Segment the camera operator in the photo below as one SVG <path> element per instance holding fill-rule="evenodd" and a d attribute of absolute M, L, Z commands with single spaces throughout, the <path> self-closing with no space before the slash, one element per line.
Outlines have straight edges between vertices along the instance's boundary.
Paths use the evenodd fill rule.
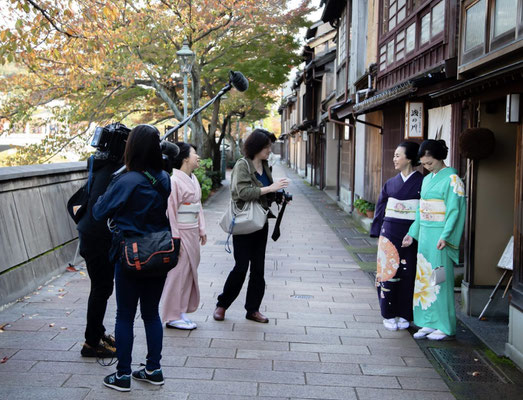
<path fill-rule="evenodd" d="M 110 260 L 109 254 L 111 246 L 112 236 L 105 222 L 93 219 L 92 208 L 100 195 L 104 194 L 112 178 L 112 174 L 123 165 L 122 158 L 129 129 L 120 124 L 111 124 L 105 127 L 97 129 L 92 145 L 97 147 L 97 151 L 89 161 L 93 163 L 92 168 L 91 185 L 86 210 L 77 226 L 80 244 L 80 255 L 84 258 L 91 284 L 87 307 L 87 321 L 85 333 L 85 342 L 81 350 L 81 355 L 85 357 L 114 357 L 116 351 L 114 337 L 106 334 L 103 322 L 107 306 L 107 302 L 113 291 L 114 265 Z"/>
<path fill-rule="evenodd" d="M 217 307 L 212 317 L 219 322 L 225 318 L 225 312 L 238 296 L 245 280 L 250 264 L 250 272 L 245 305 L 247 319 L 262 323 L 268 323 L 268 318 L 261 314 L 259 310 L 265 291 L 264 269 L 265 255 L 268 233 L 268 222 L 263 228 L 252 233 L 241 235 L 233 235 L 233 239 L 235 266 L 228 276 L 223 291 L 218 297 Z M 276 139 L 275 135 L 263 129 L 255 129 L 248 137 L 244 144 L 244 152 L 245 158 L 237 161 L 232 171 L 231 186 L 231 197 L 241 209 L 246 201 L 259 201 L 263 208 L 269 209 L 270 202 L 267 195 L 274 193 L 288 186 L 288 179 L 282 179 L 273 183 L 270 167 L 267 161 L 271 152 L 271 145 Z"/>

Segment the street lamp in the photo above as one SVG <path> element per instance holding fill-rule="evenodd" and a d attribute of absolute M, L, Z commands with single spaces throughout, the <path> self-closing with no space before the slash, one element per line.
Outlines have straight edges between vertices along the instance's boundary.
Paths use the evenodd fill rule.
<path fill-rule="evenodd" d="M 176 52 L 180 63 L 181 73 L 183 74 L 184 96 L 184 120 L 187 116 L 187 98 L 188 76 L 191 71 L 194 61 L 195 57 L 195 53 L 190 49 L 188 39 L 184 38 L 183 44 L 181 49 Z M 184 142 L 188 142 L 187 123 L 184 127 Z"/>

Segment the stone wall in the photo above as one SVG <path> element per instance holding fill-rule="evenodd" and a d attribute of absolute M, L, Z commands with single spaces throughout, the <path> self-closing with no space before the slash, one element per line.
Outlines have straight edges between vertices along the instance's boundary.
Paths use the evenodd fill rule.
<path fill-rule="evenodd" d="M 77 233 L 76 226 L 66 211 L 67 200 L 85 181 L 87 175 L 86 162 L 40 165 L 0 168 L 0 307 L 28 293 L 53 276 L 63 272 L 68 263 L 73 260 L 77 245 Z"/>

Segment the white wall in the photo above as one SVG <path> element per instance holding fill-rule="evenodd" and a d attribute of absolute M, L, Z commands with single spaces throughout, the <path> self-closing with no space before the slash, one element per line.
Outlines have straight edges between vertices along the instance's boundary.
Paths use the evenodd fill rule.
<path fill-rule="evenodd" d="M 326 158 L 325 162 L 326 168 L 326 186 L 328 189 L 335 188 L 337 184 L 338 140 L 334 123 L 326 123 Z"/>
<path fill-rule="evenodd" d="M 356 123 L 355 136 L 356 140 L 355 163 L 355 194 L 360 196 L 364 196 L 364 188 L 365 184 L 364 180 L 365 174 L 365 125 L 360 123 Z M 365 121 L 367 116 L 364 114 L 358 117 L 358 119 Z"/>

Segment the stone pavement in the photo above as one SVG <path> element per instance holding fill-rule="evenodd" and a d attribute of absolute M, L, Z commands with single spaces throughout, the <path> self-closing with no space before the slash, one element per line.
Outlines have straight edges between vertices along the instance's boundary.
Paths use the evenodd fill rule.
<path fill-rule="evenodd" d="M 337 235 L 304 194 L 309 189 L 302 179 L 277 164 L 274 173 L 275 177 L 289 176 L 293 181 L 288 190 L 295 196 L 283 219 L 281 238 L 276 243 L 269 239 L 265 272 L 267 288 L 261 311 L 271 319 L 268 325 L 245 320 L 244 290 L 227 313 L 225 321 L 217 322 L 212 319 L 216 299 L 233 264 L 233 257 L 224 251 L 225 235 L 216 224 L 228 200 L 228 190 L 220 190 L 205 206 L 209 242 L 202 249 L 202 260 L 199 270 L 202 307 L 192 316 L 199 326 L 193 332 L 165 330 L 162 366 L 167 383 L 159 388 L 133 381 L 131 393 L 119 393 L 102 386 L 102 377 L 114 371 L 114 367 L 102 367 L 95 360 L 80 358 L 89 282 L 84 271 L 67 272 L 0 312 L 0 399 L 68 399 L 143 398 L 150 395 L 157 399 L 199 399 L 228 400 L 251 399 L 399 399 L 440 400 L 454 398 L 444 382 L 407 331 L 388 332 L 382 326 L 374 285 L 366 272 L 362 271 Z M 133 355 L 135 365 L 144 361 L 146 350 L 143 324 L 138 316 L 135 326 L 136 337 Z M 115 304 L 112 296 L 106 318 L 108 332 L 114 331 Z"/>

